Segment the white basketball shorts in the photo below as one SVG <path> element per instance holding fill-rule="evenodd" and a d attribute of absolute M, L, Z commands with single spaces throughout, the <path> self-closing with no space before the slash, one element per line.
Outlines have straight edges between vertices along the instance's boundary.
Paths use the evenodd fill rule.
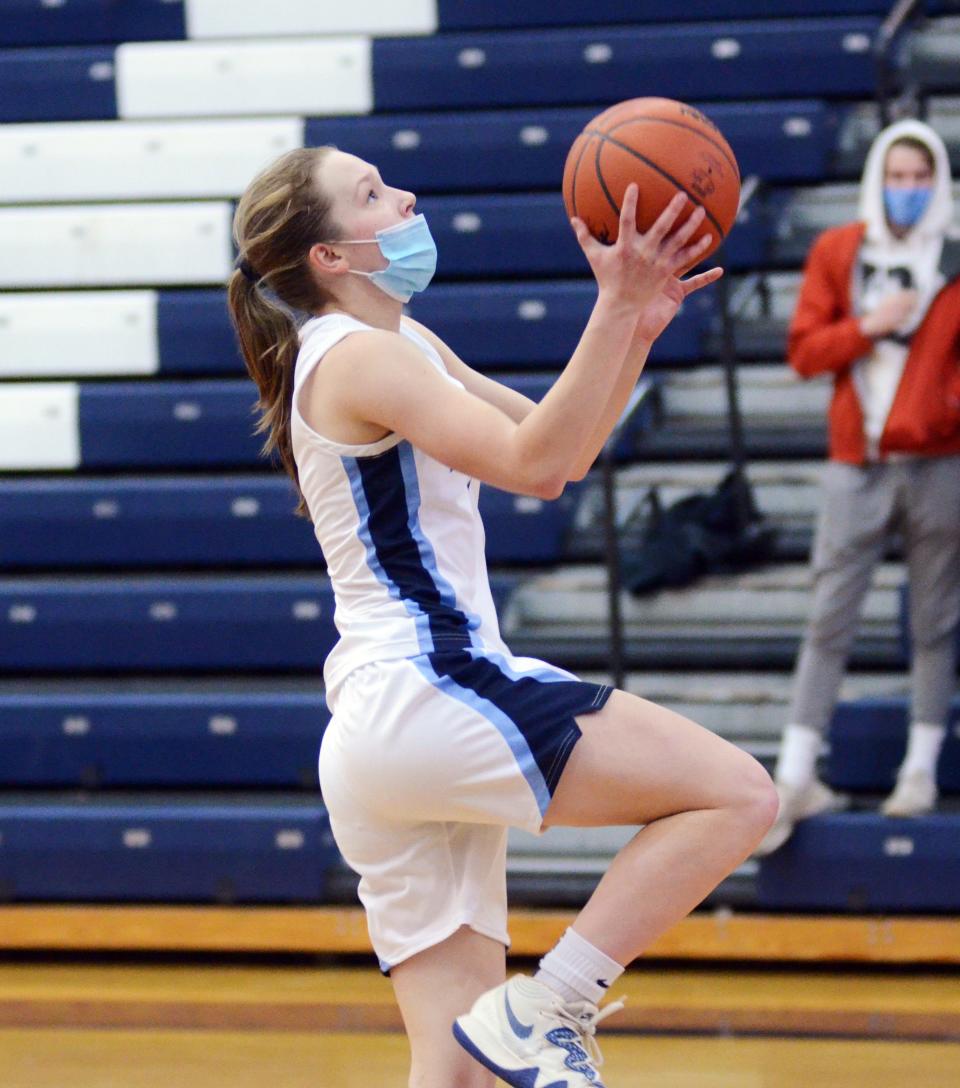
<path fill-rule="evenodd" d="M 344 859 L 360 876 L 359 893 L 366 910 L 371 939 L 383 971 L 444 940 L 464 924 L 508 946 L 505 863 L 507 828 L 512 825 L 539 834 L 543 816 L 580 732 L 574 717 L 601 709 L 613 689 L 579 680 L 570 673 L 540 661 L 470 648 L 374 663 L 354 669 L 340 686 L 319 757 L 320 784 L 335 839 Z"/>

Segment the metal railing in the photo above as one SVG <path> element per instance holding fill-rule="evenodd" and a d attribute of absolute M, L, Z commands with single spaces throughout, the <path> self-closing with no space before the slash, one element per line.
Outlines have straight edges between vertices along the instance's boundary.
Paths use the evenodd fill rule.
<path fill-rule="evenodd" d="M 880 27 L 873 45 L 873 51 L 876 70 L 876 98 L 881 129 L 896 120 L 894 102 L 897 97 L 895 65 L 892 57 L 895 41 L 902 30 L 922 13 L 923 0 L 896 0 Z M 920 117 L 923 113 L 923 102 L 918 100 L 912 100 L 909 109 L 903 108 L 902 112 L 916 113 Z M 914 90 L 907 88 L 907 97 L 915 97 Z"/>
<path fill-rule="evenodd" d="M 625 425 L 634 413 L 653 397 L 656 385 L 637 385 L 618 423 L 603 447 L 599 458 L 604 501 L 603 510 L 604 543 L 607 579 L 609 646 L 609 669 L 614 686 L 623 689 L 626 669 L 622 607 L 622 576 L 616 489 L 616 448 Z M 732 298 L 725 275 L 718 283 L 721 314 L 720 360 L 724 370 L 730 437 L 730 458 L 734 472 L 742 479 L 746 460 L 736 367 L 735 319 L 748 300 L 741 290 Z M 752 174 L 742 184 L 737 216 L 741 215 L 760 189 L 760 179 Z M 750 516 L 750 498 L 748 488 L 743 486 L 736 489 L 740 527 L 745 526 Z M 722 262 L 722 248 L 715 257 Z"/>

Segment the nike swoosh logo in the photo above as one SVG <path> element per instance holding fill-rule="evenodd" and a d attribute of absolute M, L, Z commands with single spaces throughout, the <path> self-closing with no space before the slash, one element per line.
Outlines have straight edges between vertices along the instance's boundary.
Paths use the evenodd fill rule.
<path fill-rule="evenodd" d="M 533 1025 L 524 1025 L 515 1015 L 510 1005 L 506 991 L 504 994 L 504 1001 L 507 1018 L 511 1028 L 518 1037 L 522 1039 L 529 1038 L 533 1030 Z"/>

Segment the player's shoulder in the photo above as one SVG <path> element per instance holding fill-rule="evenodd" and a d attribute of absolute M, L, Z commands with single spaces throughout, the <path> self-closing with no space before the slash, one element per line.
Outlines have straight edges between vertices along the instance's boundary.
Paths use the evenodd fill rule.
<path fill-rule="evenodd" d="M 329 348 L 326 361 L 334 370 L 344 366 L 355 366 L 363 364 L 376 365 L 398 358 L 416 359 L 419 353 L 413 344 L 398 331 L 377 328 L 370 326 L 362 326 L 352 330 Z"/>
<path fill-rule="evenodd" d="M 426 326 L 405 315 L 400 319 L 408 331 L 412 332 L 431 347 L 439 356 L 448 373 L 458 373 L 467 367 L 457 354 L 435 333 Z"/>

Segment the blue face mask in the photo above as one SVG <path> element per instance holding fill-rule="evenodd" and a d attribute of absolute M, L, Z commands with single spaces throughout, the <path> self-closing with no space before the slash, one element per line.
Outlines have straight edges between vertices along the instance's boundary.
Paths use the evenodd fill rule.
<path fill-rule="evenodd" d="M 328 243 L 332 245 L 353 244 L 377 244 L 388 264 L 385 269 L 370 272 L 351 269 L 351 273 L 367 277 L 390 297 L 404 303 L 409 301 L 413 294 L 424 290 L 432 280 L 437 265 L 437 248 L 423 214 L 419 214 L 392 227 L 377 231 L 373 240 L 344 240 Z"/>
<path fill-rule="evenodd" d="M 883 191 L 885 211 L 890 223 L 901 228 L 908 228 L 914 226 L 924 214 L 932 198 L 932 187 L 897 188 L 885 187 Z"/>

